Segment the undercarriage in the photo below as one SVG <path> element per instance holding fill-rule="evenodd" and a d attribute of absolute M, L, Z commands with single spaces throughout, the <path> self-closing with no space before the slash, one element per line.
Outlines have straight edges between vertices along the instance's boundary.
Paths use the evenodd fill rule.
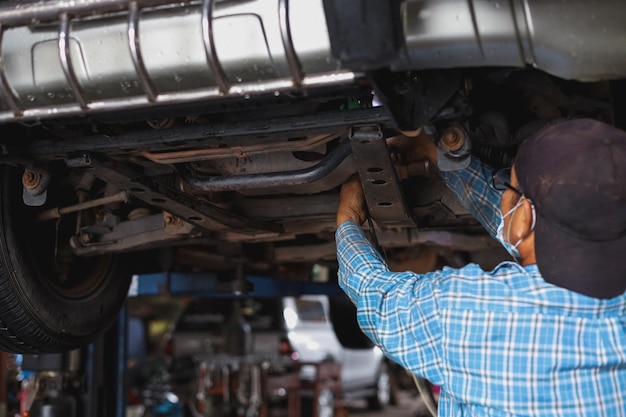
<path fill-rule="evenodd" d="M 460 265 L 498 247 L 441 181 L 437 171 L 458 169 L 473 155 L 495 167 L 511 166 L 517 144 L 539 129 L 562 118 L 591 117 L 623 127 L 625 65 L 623 20 L 625 11 L 611 2 L 570 8 L 554 0 L 541 3 L 407 0 L 355 2 L 351 0 L 147 1 L 7 2 L 0 5 L 0 162 L 4 168 L 2 188 L 2 263 L 7 285 L 20 295 L 16 304 L 0 311 L 0 321 L 31 320 L 36 331 L 0 343 L 6 351 L 62 350 L 90 339 L 110 323 L 124 299 L 130 274 L 148 270 L 219 271 L 229 280 L 245 271 L 308 281 L 313 263 L 335 268 L 335 214 L 340 186 L 355 173 L 361 178 L 372 222 L 368 227 L 392 258 L 415 255 L 423 248 L 434 248 L 445 264 Z M 386 139 L 421 127 L 439 146 L 441 164 L 395 165 Z M 78 299 L 95 322 L 76 324 L 64 311 L 75 308 Z M 50 293 L 60 304 L 38 313 Z M 592 15 L 604 30 L 582 30 Z"/>

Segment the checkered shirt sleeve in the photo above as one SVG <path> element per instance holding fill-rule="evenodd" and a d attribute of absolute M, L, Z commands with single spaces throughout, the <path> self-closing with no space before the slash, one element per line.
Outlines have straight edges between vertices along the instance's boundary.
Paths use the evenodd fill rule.
<path fill-rule="evenodd" d="M 502 192 L 493 188 L 492 182 L 493 170 L 476 158 L 472 158 L 469 165 L 466 169 L 455 171 L 444 171 L 440 172 L 441 176 L 448 187 L 454 192 L 461 203 L 482 225 L 492 237 L 496 237 L 497 227 L 501 217 L 500 203 Z"/>
<path fill-rule="evenodd" d="M 488 273 L 471 264 L 459 269 L 445 268 L 441 271 L 424 274 L 390 272 L 381 256 L 372 246 L 358 225 L 347 221 L 338 228 L 336 236 L 338 253 L 340 285 L 357 306 L 359 324 L 368 337 L 392 359 L 419 376 L 426 378 L 442 388 L 439 406 L 439 416 L 548 416 L 575 417 L 586 416 L 626 417 L 626 296 L 605 300 L 597 300 L 556 287 L 544 281 L 535 265 L 523 267 L 513 262 L 504 262 Z M 499 214 L 491 203 L 493 198 L 477 193 L 475 199 L 470 195 L 476 178 L 464 179 L 452 173 L 446 173 L 446 181 L 460 196 L 461 201 L 486 224 L 498 219 Z M 472 161 L 474 174 L 485 168 Z"/>

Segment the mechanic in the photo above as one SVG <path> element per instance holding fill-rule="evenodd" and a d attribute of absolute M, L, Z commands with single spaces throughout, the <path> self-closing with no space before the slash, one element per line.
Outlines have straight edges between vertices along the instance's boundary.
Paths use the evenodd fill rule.
<path fill-rule="evenodd" d="M 407 369 L 441 387 L 439 416 L 626 416 L 626 186 L 626 133 L 590 118 L 558 122 L 539 131 L 520 145 L 509 178 L 498 175 L 477 159 L 472 159 L 468 168 L 451 172 L 440 172 L 445 182 L 486 229 L 517 257 L 520 263 L 505 261 L 488 273 L 473 263 L 459 269 L 447 268 L 432 273 L 391 272 L 359 226 L 366 220 L 363 193 L 358 179 L 343 184 L 337 216 L 337 241 L 340 285 L 358 307 L 358 320 L 365 333 L 391 358 Z M 427 158 L 436 163 L 436 145 L 424 134 L 412 139 L 393 139 L 409 162 Z"/>

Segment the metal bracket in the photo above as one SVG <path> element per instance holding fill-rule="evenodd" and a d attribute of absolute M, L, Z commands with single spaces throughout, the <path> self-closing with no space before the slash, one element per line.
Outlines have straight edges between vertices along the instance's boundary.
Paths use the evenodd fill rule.
<path fill-rule="evenodd" d="M 199 233 L 195 226 L 179 219 L 168 213 L 163 214 L 156 214 L 137 219 L 120 222 L 116 217 L 110 214 L 104 215 L 101 221 L 93 225 L 82 228 L 80 232 L 69 241 L 74 253 L 81 256 L 86 256 L 107 253 L 119 253 L 130 250 L 145 249 L 159 246 L 166 242 L 170 242 L 188 238 Z"/>
<path fill-rule="evenodd" d="M 414 227 L 415 223 L 408 213 L 400 185 L 397 178 L 395 168 L 379 125 L 352 126 L 349 136 L 352 146 L 354 159 L 358 168 L 366 201 L 371 218 L 379 224 L 386 226 L 405 226 Z"/>

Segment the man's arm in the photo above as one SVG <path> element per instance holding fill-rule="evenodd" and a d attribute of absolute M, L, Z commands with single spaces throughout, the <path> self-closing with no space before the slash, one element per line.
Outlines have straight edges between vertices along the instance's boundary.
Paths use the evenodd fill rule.
<path fill-rule="evenodd" d="M 411 272 L 395 273 L 390 271 L 381 256 L 366 238 L 359 224 L 365 220 L 366 214 L 363 203 L 364 199 L 359 179 L 354 178 L 343 186 L 337 216 L 338 228 L 336 236 L 339 266 L 339 284 L 357 307 L 359 325 L 366 335 L 391 358 L 420 376 L 425 377 L 438 384 L 442 384 L 440 349 L 441 330 L 434 282 L 437 280 L 439 273 L 420 275 Z"/>
<path fill-rule="evenodd" d="M 461 203 L 482 225 L 492 237 L 496 238 L 496 231 L 501 218 L 501 213 L 500 204 L 502 192 L 493 188 L 491 179 L 493 174 L 493 170 L 484 164 L 477 158 L 471 157 L 470 165 L 464 169 L 456 171 L 452 171 L 440 172 L 441 176 L 446 184 L 455 194 Z"/>
<path fill-rule="evenodd" d="M 389 357 L 414 373 L 439 385 L 443 385 L 441 349 L 441 328 L 435 286 L 432 281 L 437 278 L 437 273 L 421 275 L 410 272 L 394 273 L 389 271 L 382 258 L 369 242 L 361 229 L 356 223 L 348 221 L 343 223 L 338 229 L 336 237 L 338 248 L 339 271 L 338 276 L 340 285 L 357 307 L 357 316 L 359 324 L 364 333 Z"/>
<path fill-rule="evenodd" d="M 442 331 L 440 323 L 438 299 L 447 279 L 459 271 L 450 269 L 421 275 L 410 272 L 394 273 L 390 271 L 381 256 L 366 238 L 360 226 L 366 219 L 365 201 L 360 182 L 356 177 L 342 186 L 338 211 L 336 240 L 339 265 L 339 284 L 357 307 L 359 324 L 366 335 L 390 357 L 420 376 L 427 378 L 437 384 L 443 384 L 441 345 Z M 456 192 L 460 200 L 494 236 L 500 217 L 499 203 L 501 194 L 491 186 L 491 171 L 476 160 L 472 160 L 469 167 L 461 171 L 444 173 L 442 175 L 448 186 Z M 413 142 L 390 143 L 407 157 L 407 162 L 429 159 L 436 164 L 436 146 L 427 136 L 422 135 Z"/>

